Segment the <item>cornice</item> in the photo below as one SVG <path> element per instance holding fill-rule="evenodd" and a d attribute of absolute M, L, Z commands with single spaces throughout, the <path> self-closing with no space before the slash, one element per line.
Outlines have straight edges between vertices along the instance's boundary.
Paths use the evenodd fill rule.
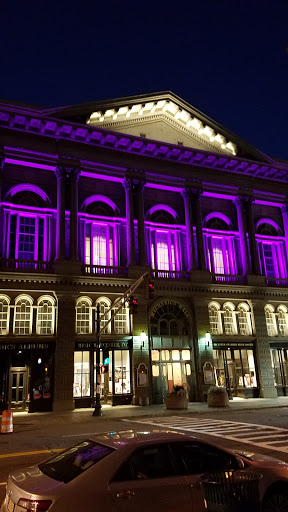
<path fill-rule="evenodd" d="M 163 161 L 171 162 L 200 169 L 212 169 L 216 172 L 219 171 L 272 181 L 287 183 L 288 179 L 288 165 L 277 163 L 269 164 L 227 155 L 189 148 L 182 146 L 169 144 L 120 133 L 110 131 L 85 125 L 60 121 L 54 118 L 46 118 L 15 113 L 1 107 L 0 112 L 0 131 L 5 132 L 15 132 L 37 136 L 79 144 L 83 143 L 92 147 L 129 154 L 141 156 Z"/>

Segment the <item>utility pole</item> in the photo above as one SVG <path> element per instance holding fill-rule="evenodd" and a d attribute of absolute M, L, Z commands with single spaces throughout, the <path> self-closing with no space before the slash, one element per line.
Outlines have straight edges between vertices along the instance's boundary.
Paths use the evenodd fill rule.
<path fill-rule="evenodd" d="M 93 414 L 93 416 L 102 416 L 102 408 L 100 400 L 100 385 L 101 381 L 100 366 L 100 304 L 97 304 L 96 313 L 96 391 L 95 404 Z"/>

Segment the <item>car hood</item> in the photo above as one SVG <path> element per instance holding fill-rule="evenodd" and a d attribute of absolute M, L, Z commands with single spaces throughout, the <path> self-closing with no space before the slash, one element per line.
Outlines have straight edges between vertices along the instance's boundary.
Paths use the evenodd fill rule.
<path fill-rule="evenodd" d="M 42 473 L 37 465 L 35 465 L 30 467 L 12 472 L 9 477 L 11 484 L 31 494 L 47 495 L 56 494 L 59 488 L 64 486 L 64 483 L 56 480 Z"/>
<path fill-rule="evenodd" d="M 281 465 L 281 467 L 288 469 L 288 464 L 284 462 L 279 459 L 262 454 L 254 453 L 256 452 L 241 451 L 237 451 L 237 454 L 251 461 L 256 462 L 261 462 L 261 461 L 269 463 L 269 467 L 271 465 Z"/>

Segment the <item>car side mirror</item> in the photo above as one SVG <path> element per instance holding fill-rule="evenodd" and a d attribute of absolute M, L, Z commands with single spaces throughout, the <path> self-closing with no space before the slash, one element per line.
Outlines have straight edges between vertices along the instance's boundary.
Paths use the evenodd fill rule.
<path fill-rule="evenodd" d="M 236 457 L 237 464 L 239 469 L 244 469 L 245 467 L 244 461 L 239 457 Z"/>

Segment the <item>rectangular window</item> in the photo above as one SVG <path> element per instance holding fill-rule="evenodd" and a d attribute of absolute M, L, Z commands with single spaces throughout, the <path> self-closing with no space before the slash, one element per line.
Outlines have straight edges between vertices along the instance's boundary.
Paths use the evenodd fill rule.
<path fill-rule="evenodd" d="M 115 227 L 104 223 L 87 223 L 85 230 L 85 263 L 100 266 L 112 266 L 115 264 L 116 252 L 114 258 L 114 237 Z"/>
<path fill-rule="evenodd" d="M 74 373 L 73 396 L 74 398 L 79 397 L 83 397 L 90 396 L 90 362 L 89 351 L 75 351 L 74 354 Z"/>
<path fill-rule="evenodd" d="M 18 250 L 18 259 L 34 260 L 35 258 L 34 253 L 35 255 L 35 218 L 31 217 L 24 217 L 20 216 L 19 223 L 19 227 Z"/>
<path fill-rule="evenodd" d="M 130 357 L 129 350 L 114 350 L 114 370 L 115 390 L 115 394 L 123 394 L 131 392 L 130 369 Z"/>
<path fill-rule="evenodd" d="M 125 334 L 129 333 L 129 308 L 121 308 L 115 316 L 114 319 L 114 330 L 115 334 Z"/>
<path fill-rule="evenodd" d="M 110 264 L 109 259 L 109 254 L 107 254 L 107 239 L 106 226 L 97 225 L 93 225 L 93 265 L 101 265 L 105 266 Z"/>
<path fill-rule="evenodd" d="M 274 260 L 272 246 L 271 244 L 263 243 L 263 253 L 265 268 L 265 275 L 268 277 L 278 277 L 275 272 L 274 264 Z"/>
<path fill-rule="evenodd" d="M 168 233 L 162 232 L 157 232 L 156 235 L 157 258 L 157 268 L 160 270 L 169 270 L 169 254 L 168 237 Z"/>

